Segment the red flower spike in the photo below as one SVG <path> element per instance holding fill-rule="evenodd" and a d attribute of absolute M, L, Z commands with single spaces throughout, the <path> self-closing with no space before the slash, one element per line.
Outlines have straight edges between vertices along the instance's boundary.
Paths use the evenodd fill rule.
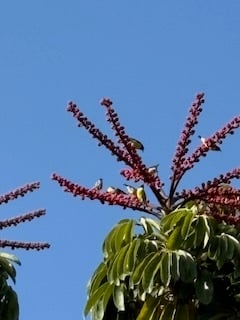
<path fill-rule="evenodd" d="M 177 179 L 179 179 L 183 176 L 185 172 L 192 168 L 193 168 L 194 164 L 200 160 L 198 159 L 202 156 L 206 156 L 206 153 L 211 150 L 214 146 L 218 144 L 222 144 L 224 138 L 225 139 L 228 134 L 233 134 L 236 129 L 240 127 L 240 116 L 237 116 L 223 127 L 222 129 L 218 131 L 209 138 L 206 141 L 204 145 L 202 145 L 195 150 L 186 160 L 185 164 L 182 168 L 181 166 L 181 171 L 178 170 Z"/>
<path fill-rule="evenodd" d="M 11 226 L 15 226 L 19 224 L 24 222 L 34 220 L 32 219 L 38 218 L 46 214 L 46 210 L 45 209 L 42 209 L 27 213 L 14 218 L 9 219 L 2 221 L 0 221 L 0 229 L 6 228 Z"/>
<path fill-rule="evenodd" d="M 198 122 L 197 120 L 202 110 L 201 106 L 204 102 L 204 98 L 203 100 L 204 94 L 199 92 L 196 96 L 194 101 L 191 106 L 189 111 L 189 115 L 187 119 L 183 130 L 181 134 L 180 139 L 177 145 L 176 152 L 173 158 L 171 167 L 173 174 L 171 178 L 170 197 L 172 197 L 182 176 L 182 173 L 185 167 L 184 165 L 185 161 L 185 157 L 188 151 L 188 146 L 191 142 L 190 138 L 195 132 L 193 129 Z"/>
<path fill-rule="evenodd" d="M 99 145 L 103 145 L 110 150 L 112 155 L 116 156 L 117 161 L 123 161 L 128 167 L 123 169 L 120 173 L 125 179 L 146 184 L 151 190 L 159 203 L 155 206 L 148 202 L 144 203 L 138 201 L 136 191 L 133 186 L 133 196 L 130 189 L 130 194 L 105 192 L 102 190 L 95 190 L 86 188 L 54 174 L 52 178 L 58 182 L 63 188 L 65 192 L 70 192 L 74 197 L 78 196 L 82 199 L 88 198 L 92 200 L 99 200 L 102 204 L 106 203 L 110 205 L 118 205 L 123 207 L 145 212 L 160 217 L 162 213 L 167 214 L 176 208 L 191 200 L 197 203 L 205 202 L 204 211 L 206 207 L 207 214 L 211 214 L 220 220 L 231 223 L 239 223 L 239 214 L 238 209 L 240 205 L 240 190 L 229 185 L 233 178 L 240 178 L 240 168 L 236 168 L 229 172 L 200 185 L 190 190 L 176 191 L 180 181 L 186 172 L 194 167 L 195 164 L 200 161 L 201 157 L 205 157 L 210 150 L 220 150 L 219 146 L 227 136 L 234 133 L 236 129 L 240 127 L 240 116 L 236 117 L 228 123 L 221 129 L 208 138 L 201 138 L 201 144 L 192 154 L 188 154 L 192 137 L 196 132 L 195 128 L 198 123 L 204 101 L 204 93 L 198 93 L 191 106 L 185 125 L 181 133 L 172 162 L 171 168 L 172 174 L 170 178 L 171 183 L 169 192 L 167 195 L 163 189 L 164 185 L 160 178 L 157 171 L 150 171 L 148 167 L 143 162 L 138 149 L 143 150 L 144 148 L 141 143 L 129 137 L 124 128 L 121 124 L 117 113 L 113 107 L 113 102 L 108 98 L 102 99 L 100 103 L 106 110 L 106 117 L 117 140 L 116 144 L 105 135 L 89 121 L 77 107 L 74 103 L 70 102 L 67 109 L 77 119 L 79 126 L 83 126 L 97 140 Z M 228 219 L 222 212 L 226 213 L 226 206 L 230 212 Z"/>
<path fill-rule="evenodd" d="M 108 192 L 103 192 L 98 190 L 90 189 L 83 187 L 68 180 L 54 173 L 52 176 L 52 179 L 58 182 L 60 186 L 69 192 L 74 196 L 78 196 L 91 199 L 89 200 L 99 200 L 102 204 L 107 203 L 110 205 L 116 205 L 120 206 L 124 208 L 130 208 L 130 209 L 143 211 L 156 216 L 159 215 L 159 210 L 155 209 L 154 211 L 154 207 L 150 207 L 147 205 L 143 205 L 143 203 L 138 201 L 138 200 L 135 196 L 126 194 L 119 194 Z"/>
<path fill-rule="evenodd" d="M 39 188 L 40 187 L 40 183 L 38 182 L 35 182 L 27 184 L 22 187 L 17 188 L 16 190 L 12 191 L 0 196 L 0 204 L 9 202 L 10 201 L 16 199 L 21 196 L 22 197 L 29 192 L 33 192 L 34 190 Z"/>
<path fill-rule="evenodd" d="M 47 243 L 43 243 L 35 242 L 37 243 L 25 242 L 14 241 L 4 240 L 0 240 L 0 247 L 4 248 L 6 247 L 10 247 L 12 250 L 21 248 L 27 250 L 44 250 L 42 249 L 50 248 L 50 245 Z"/>
<path fill-rule="evenodd" d="M 0 230 L 7 227 L 16 226 L 21 223 L 35 219 L 40 217 L 46 214 L 46 212 L 43 208 L 32 212 L 23 214 L 19 216 L 4 220 L 0 222 Z M 27 193 L 32 192 L 40 187 L 40 182 L 34 182 L 25 185 L 5 194 L 0 196 L 0 204 L 7 203 L 12 200 L 14 200 L 20 197 L 24 197 Z M 24 242 L 4 240 L 0 240 L 0 247 L 10 247 L 13 249 L 18 248 L 22 248 L 27 250 L 32 249 L 40 250 L 41 249 L 49 248 L 51 246 L 47 243 L 42 243 Z"/>

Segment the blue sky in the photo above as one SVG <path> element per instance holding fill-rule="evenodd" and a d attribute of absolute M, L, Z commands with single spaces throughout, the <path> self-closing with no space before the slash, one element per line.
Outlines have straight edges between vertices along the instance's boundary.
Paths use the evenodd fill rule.
<path fill-rule="evenodd" d="M 204 136 L 210 135 L 239 112 L 240 90 L 240 38 L 239 1 L 180 1 L 112 1 L 108 0 L 70 1 L 5 1 L 0 4 L 0 83 L 1 93 L 0 121 L 1 143 L 0 194 L 37 179 L 41 184 L 41 188 L 30 195 L 1 207 L 1 220 L 39 208 L 47 208 L 47 216 L 2 232 L 2 239 L 46 241 L 51 242 L 51 249 L 41 252 L 27 252 L 20 250 L 15 252 L 22 262 L 22 266 L 17 268 L 18 274 L 15 288 L 18 293 L 21 307 L 21 319 L 83 319 L 82 313 L 86 298 L 86 283 L 102 258 L 101 245 L 107 232 L 123 217 L 139 218 L 140 214 L 116 207 L 109 207 L 90 201 L 83 201 L 63 192 L 49 177 L 56 172 L 81 184 L 90 186 L 101 176 L 106 184 L 122 186 L 124 181 L 119 172 L 123 165 L 118 163 L 82 129 L 77 128 L 75 120 L 66 111 L 67 101 L 72 100 L 104 131 L 109 132 L 103 109 L 99 104 L 100 99 L 107 96 L 111 98 L 129 135 L 140 139 L 145 145 L 143 158 L 148 165 L 160 163 L 160 176 L 168 183 L 170 162 L 189 107 L 196 93 L 203 91 L 206 95 L 206 101 L 197 132 Z M 197 166 L 194 171 L 186 175 L 183 186 L 190 187 L 239 165 L 239 134 L 235 134 L 222 146 L 222 153 L 212 153 Z M 199 144 L 198 138 L 193 138 L 193 147 Z"/>

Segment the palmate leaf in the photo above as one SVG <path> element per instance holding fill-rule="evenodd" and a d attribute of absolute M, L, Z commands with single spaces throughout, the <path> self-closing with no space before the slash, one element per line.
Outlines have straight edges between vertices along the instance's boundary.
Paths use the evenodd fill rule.
<path fill-rule="evenodd" d="M 185 209 L 181 208 L 183 209 L 178 209 L 166 216 L 161 220 L 161 226 L 163 230 L 166 234 L 170 234 L 166 244 L 167 248 L 173 250 L 180 249 L 182 245 L 186 240 L 189 236 L 192 228 L 192 224 L 195 218 L 196 214 L 194 210 L 190 209 Z"/>
<path fill-rule="evenodd" d="M 169 214 L 165 216 L 161 219 L 161 226 L 163 227 L 163 231 L 166 232 L 172 231 L 174 227 L 179 224 L 183 224 L 183 222 L 182 220 L 189 216 L 187 215 L 194 216 L 195 214 L 195 212 L 191 209 L 181 208 L 175 210 Z M 188 227 L 186 224 L 185 229 L 185 230 L 187 229 L 188 231 Z"/>
<path fill-rule="evenodd" d="M 240 258 L 240 244 L 238 240 L 233 236 L 228 234 L 222 233 L 219 235 L 215 235 L 217 236 L 212 237 L 208 250 L 208 257 L 216 262 L 217 269 L 221 269 L 225 263 L 231 260 L 232 262 L 237 265 Z"/>

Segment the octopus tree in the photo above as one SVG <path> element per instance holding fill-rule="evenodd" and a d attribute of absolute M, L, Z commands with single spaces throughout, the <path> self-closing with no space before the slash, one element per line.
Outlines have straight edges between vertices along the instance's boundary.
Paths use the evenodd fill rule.
<path fill-rule="evenodd" d="M 69 103 L 67 109 L 77 121 L 78 126 L 86 129 L 92 137 L 98 141 L 98 145 L 106 147 L 117 160 L 123 162 L 126 166 L 120 173 L 127 181 L 131 180 L 139 186 L 128 186 L 128 193 L 115 186 L 104 190 L 100 181 L 91 189 L 73 182 L 55 173 L 51 176 L 65 191 L 83 199 L 97 200 L 104 204 L 115 205 L 146 213 L 146 217 L 142 217 L 138 220 L 126 219 L 119 222 L 106 237 L 103 243 L 103 260 L 97 268 L 88 284 L 88 298 L 85 308 L 85 315 L 90 313 L 93 320 L 112 319 L 150 320 L 161 319 L 240 319 L 240 227 L 240 190 L 232 185 L 232 180 L 240 178 L 240 168 L 236 168 L 189 190 L 179 190 L 179 184 L 186 172 L 210 152 L 220 150 L 220 146 L 228 135 L 232 135 L 240 125 L 240 116 L 235 117 L 222 128 L 207 138 L 200 137 L 201 144 L 190 154 L 189 147 L 204 102 L 204 93 L 198 93 L 190 108 L 189 113 L 179 139 L 171 166 L 170 189 L 166 190 L 157 170 L 157 166 L 149 167 L 143 162 L 140 151 L 144 149 L 141 142 L 129 136 L 121 123 L 110 99 L 103 99 L 100 104 L 106 109 L 106 117 L 117 139 L 116 142 L 99 130 L 79 109 L 73 102 Z M 143 186 L 148 186 L 155 199 L 154 204 L 147 199 Z"/>
<path fill-rule="evenodd" d="M 8 278 L 10 277 L 14 284 L 16 280 L 16 270 L 14 264 L 22 265 L 21 264 L 20 260 L 13 254 L 2 251 L 0 251 L 0 320 L 19 320 L 19 309 L 18 298 L 16 293 L 9 284 Z M 29 222 L 46 214 L 45 209 L 39 209 L 32 212 L 27 213 L 8 219 L 0 221 L 0 229 L 9 228 L 7 227 L 17 226 L 22 223 Z M 8 240 L 0 239 L 0 248 L 6 248 L 8 247 L 13 250 L 15 249 L 36 250 L 40 250 L 51 247 L 48 243 L 34 242 L 23 242 L 15 240 Z M 34 191 L 40 187 L 40 182 L 32 182 L 34 183 L 29 183 L 12 191 L 6 193 L 0 196 L 0 205 L 7 203 L 20 197 L 24 197 L 26 194 Z"/>

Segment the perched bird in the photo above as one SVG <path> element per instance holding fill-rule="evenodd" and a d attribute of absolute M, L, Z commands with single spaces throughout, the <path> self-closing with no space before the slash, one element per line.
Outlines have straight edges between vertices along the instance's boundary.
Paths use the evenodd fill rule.
<path fill-rule="evenodd" d="M 158 168 L 159 164 L 152 166 L 148 168 L 148 172 L 152 174 L 156 174 L 158 172 Z"/>
<path fill-rule="evenodd" d="M 119 188 L 113 187 L 114 186 L 109 186 L 106 191 L 109 193 L 122 194 L 126 194 L 124 191 Z"/>
<path fill-rule="evenodd" d="M 215 144 L 216 145 L 211 146 L 210 149 L 210 150 L 217 151 L 221 151 L 220 147 L 219 146 Z M 199 135 L 198 138 L 200 138 L 201 141 L 203 145 L 207 146 L 206 141 L 207 140 L 203 137 Z"/>
<path fill-rule="evenodd" d="M 129 138 L 130 142 L 129 142 L 132 147 L 136 149 L 138 149 L 144 151 L 144 147 L 142 143 L 138 140 L 133 138 Z"/>
<path fill-rule="evenodd" d="M 97 180 L 92 189 L 101 190 L 103 187 L 103 179 L 101 178 Z"/>
<path fill-rule="evenodd" d="M 126 188 L 129 194 L 132 195 L 136 195 L 136 193 L 137 189 L 134 187 L 130 185 L 126 184 L 123 185 L 127 187 Z"/>
<path fill-rule="evenodd" d="M 146 202 L 146 196 L 144 188 L 144 185 L 141 185 L 141 186 L 137 188 L 136 193 L 137 199 L 141 202 Z"/>

